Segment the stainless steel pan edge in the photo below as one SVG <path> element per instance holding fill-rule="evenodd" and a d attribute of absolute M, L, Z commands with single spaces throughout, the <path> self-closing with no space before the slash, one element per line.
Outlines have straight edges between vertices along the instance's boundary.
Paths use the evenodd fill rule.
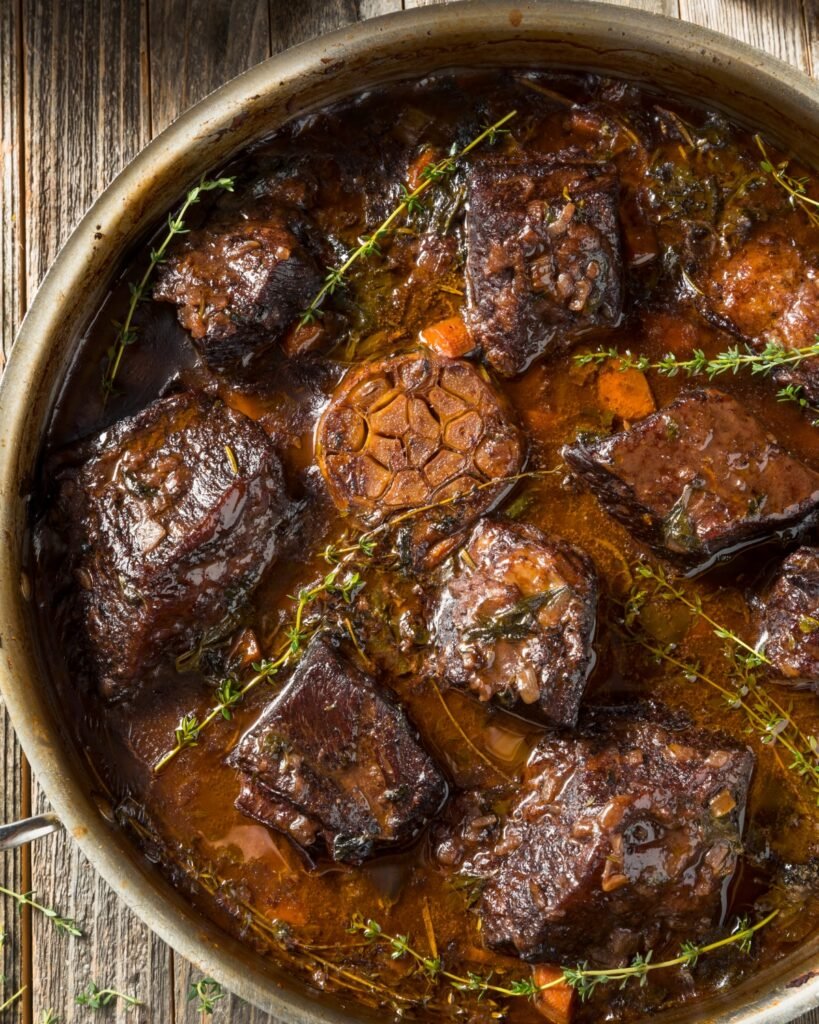
<path fill-rule="evenodd" d="M 0 390 L 0 689 L 27 758 L 60 818 L 92 864 L 125 901 L 163 940 L 240 996 L 297 1024 L 359 1020 L 357 1011 L 320 1004 L 207 921 L 150 869 L 124 836 L 100 814 L 89 775 L 70 742 L 67 725 L 50 703 L 29 600 L 27 494 L 44 428 L 76 342 L 101 299 L 127 246 L 177 199 L 182 187 L 288 118 L 368 85 L 447 67 L 551 63 L 624 75 L 716 105 L 758 127 L 819 166 L 819 91 L 809 79 L 791 67 L 726 37 L 644 12 L 581 2 L 513 3 L 481 0 L 449 6 L 421 8 L 365 22 L 290 50 L 241 75 L 190 110 L 141 152 L 103 193 L 69 239 L 45 279 L 20 330 Z M 709 1006 L 675 1012 L 664 1020 L 706 1020 L 728 1024 L 780 1024 L 819 1003 L 819 945 L 812 944 Z"/>

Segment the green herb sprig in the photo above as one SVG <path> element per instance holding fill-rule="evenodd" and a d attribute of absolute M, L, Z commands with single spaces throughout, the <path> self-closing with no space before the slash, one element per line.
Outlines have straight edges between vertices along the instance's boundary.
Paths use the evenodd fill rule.
<path fill-rule="evenodd" d="M 635 957 L 626 967 L 603 969 L 590 969 L 587 963 L 561 968 L 561 974 L 552 981 L 539 985 L 531 978 L 517 979 L 503 985 L 492 982 L 491 978 L 470 971 L 464 976 L 446 970 L 440 956 L 427 956 L 412 946 L 408 935 L 393 935 L 386 933 L 376 921 L 355 914 L 351 922 L 349 932 L 361 934 L 371 943 L 383 943 L 390 952 L 390 958 L 394 960 L 411 958 L 431 982 L 443 979 L 458 991 L 473 992 L 481 995 L 491 993 L 509 998 L 521 997 L 534 998 L 540 993 L 566 984 L 577 992 L 581 1000 L 587 1000 L 598 986 L 616 983 L 622 988 L 633 980 L 644 985 L 650 972 L 678 967 L 692 968 L 701 956 L 734 944 L 746 953 L 750 953 L 753 935 L 772 921 L 780 911 L 774 910 L 753 925 L 747 917 L 737 921 L 730 934 L 719 940 L 701 945 L 688 942 L 682 943 L 678 957 L 663 961 L 652 961 L 652 951 Z"/>
<path fill-rule="evenodd" d="M 334 567 L 317 583 L 301 590 L 290 599 L 297 603 L 291 624 L 284 631 L 286 642 L 271 660 L 262 660 L 253 664 L 254 675 L 243 685 L 233 678 L 223 680 L 217 691 L 217 702 L 201 720 L 192 712 L 185 714 L 175 729 L 173 746 L 154 765 L 153 772 L 158 773 L 185 748 L 196 746 L 203 730 L 220 718 L 230 721 L 233 709 L 249 692 L 293 662 L 319 628 L 305 625 L 305 616 L 308 608 L 321 598 L 328 596 L 339 596 L 348 605 L 365 584 L 360 572 L 353 568 L 359 558 L 372 558 L 380 542 L 396 526 L 430 511 L 467 500 L 486 488 L 510 485 L 522 479 L 539 478 L 557 472 L 559 468 L 554 470 L 534 470 L 478 484 L 466 491 L 436 502 L 414 508 L 392 517 L 347 545 L 328 545 L 321 554 L 324 560 Z"/>
<path fill-rule="evenodd" d="M 815 427 L 819 427 L 819 406 L 814 405 L 805 397 L 803 389 L 799 386 L 795 385 L 788 385 L 777 392 L 777 400 L 781 402 L 789 402 L 794 403 L 801 409 L 808 414 L 811 419 L 811 426 Z"/>
<path fill-rule="evenodd" d="M 0 1012 L 1 1012 L 9 1008 L 20 999 L 28 987 L 24 985 L 1 1004 L 0 1005 Z"/>
<path fill-rule="evenodd" d="M 225 994 L 221 985 L 212 978 L 206 976 L 195 983 L 191 983 L 187 997 L 188 1002 L 196 1001 L 195 1011 L 199 1014 L 202 1021 L 213 1014 L 216 1004 L 225 998 Z"/>
<path fill-rule="evenodd" d="M 233 192 L 235 181 L 234 177 L 224 177 L 216 179 L 203 179 L 195 186 L 189 190 L 184 201 L 175 215 L 169 215 L 167 220 L 168 230 L 157 248 L 151 248 L 148 265 L 137 284 L 129 283 L 130 301 L 124 320 L 113 324 L 117 331 L 113 343 L 108 349 L 102 380 L 102 395 L 104 405 L 110 399 L 125 350 L 137 340 L 137 330 L 133 323 L 138 306 L 144 299 L 147 286 L 157 266 L 164 262 L 167 250 L 174 238 L 187 232 L 184 219 L 191 207 L 200 201 L 202 194 L 217 189 Z"/>
<path fill-rule="evenodd" d="M 642 563 L 635 567 L 635 575 L 653 587 L 652 594 L 663 599 L 676 600 L 711 627 L 714 636 L 730 645 L 727 651 L 732 677 L 728 685 L 719 682 L 699 664 L 679 657 L 674 645 L 662 645 L 646 637 L 636 626 L 640 611 L 651 593 L 636 584 L 625 605 L 624 625 L 629 636 L 652 655 L 680 670 L 687 678 L 699 680 L 717 691 L 732 709 L 743 711 L 751 727 L 765 746 L 782 747 L 791 759 L 782 766 L 795 774 L 810 790 L 815 802 L 819 807 L 819 741 L 816 736 L 806 734 L 794 719 L 790 708 L 786 708 L 763 687 L 756 670 L 771 663 L 763 651 L 751 646 L 734 632 L 715 620 L 706 612 L 698 595 L 690 595 L 678 584 L 670 580 L 664 570 Z"/>
<path fill-rule="evenodd" d="M 139 1005 L 143 1005 L 141 1001 L 135 997 L 109 987 L 102 988 L 92 981 L 86 989 L 75 997 L 75 1003 L 96 1010 L 106 1007 L 117 1001 L 121 1000 L 128 1011 Z"/>
<path fill-rule="evenodd" d="M 34 892 L 20 893 L 0 886 L 0 892 L 16 901 L 20 909 L 28 906 L 40 913 L 51 923 L 56 930 L 78 937 L 82 937 L 84 933 L 73 919 L 61 916 L 57 911 L 34 900 Z"/>
<path fill-rule="evenodd" d="M 42 1011 L 38 1024 L 60 1024 L 60 1018 L 51 1007 Z"/>
<path fill-rule="evenodd" d="M 774 180 L 778 186 L 787 193 L 791 206 L 800 208 L 814 227 L 819 227 L 819 202 L 807 194 L 807 186 L 810 178 L 804 177 L 797 178 L 791 175 L 787 171 L 790 161 L 785 160 L 775 165 L 770 158 L 761 137 L 756 133 L 754 140 L 763 158 L 759 167 Z"/>
<path fill-rule="evenodd" d="M 654 370 L 665 376 L 672 377 L 682 373 L 690 377 L 706 375 L 709 380 L 728 372 L 736 373 L 741 369 L 748 369 L 753 374 L 767 374 L 780 367 L 797 365 L 807 359 L 819 357 L 819 335 L 813 344 L 793 349 L 774 342 L 767 343 L 763 349 L 757 352 L 748 347 L 743 351 L 737 345 L 710 358 L 701 349 L 694 349 L 690 358 L 681 359 L 670 353 L 655 362 L 644 355 L 634 355 L 629 352 L 621 353 L 611 348 L 576 354 L 573 358 L 576 365 L 600 364 L 617 359 L 619 371 L 636 370 L 642 371 Z M 791 400 L 790 395 L 780 400 Z"/>
<path fill-rule="evenodd" d="M 358 260 L 380 253 L 379 241 L 389 234 L 396 222 L 402 217 L 418 211 L 421 207 L 420 197 L 431 187 L 453 173 L 460 160 L 482 143 L 494 144 L 505 131 L 504 127 L 518 112 L 513 110 L 487 128 L 460 150 L 424 168 L 419 185 L 411 191 L 402 185 L 402 197 L 400 202 L 371 235 L 360 238 L 358 245 L 338 267 L 330 268 L 323 284 L 301 316 L 299 324 L 303 326 L 313 322 L 322 315 L 322 307 L 326 299 L 334 294 L 343 283 L 348 272 Z"/>

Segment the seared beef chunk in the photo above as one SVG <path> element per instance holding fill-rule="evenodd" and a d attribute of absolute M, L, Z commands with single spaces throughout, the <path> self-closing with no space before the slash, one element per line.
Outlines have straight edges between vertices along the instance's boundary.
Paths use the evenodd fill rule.
<path fill-rule="evenodd" d="M 772 343 L 793 349 L 814 345 L 819 331 L 819 258 L 811 248 L 806 248 L 786 233 L 767 225 L 726 257 L 720 259 L 704 285 L 707 301 L 719 319 L 759 350 Z M 792 384 L 803 387 L 810 402 L 819 403 L 819 356 L 797 364 L 778 367 L 773 373 L 777 384 Z"/>
<path fill-rule="evenodd" d="M 318 459 L 335 504 L 342 512 L 355 511 L 374 524 L 391 513 L 446 501 L 456 495 L 476 491 L 469 497 L 442 505 L 409 524 L 404 548 L 412 565 L 431 564 L 454 545 L 453 537 L 493 504 L 507 486 L 502 479 L 518 473 L 523 463 L 523 440 L 500 397 L 472 364 L 423 353 L 413 353 L 366 364 L 346 377 L 333 396 L 319 424 L 317 434 Z M 498 487 L 486 486 L 497 478 Z"/>
<path fill-rule="evenodd" d="M 529 759 L 521 789 L 492 848 L 491 857 L 465 869 L 489 874 L 479 905 L 488 946 L 529 958 L 571 962 L 592 957 L 608 966 L 661 943 L 699 938 L 719 921 L 722 897 L 738 862 L 745 800 L 754 764 L 753 753 L 723 734 L 659 725 L 659 714 L 629 709 L 596 709 L 575 737 L 544 739 Z M 475 824 L 460 844 L 468 849 Z"/>
<path fill-rule="evenodd" d="M 800 522 L 819 509 L 819 475 L 789 455 L 736 400 L 712 388 L 690 392 L 628 430 L 605 439 L 588 442 L 581 440 L 563 449 L 564 458 L 576 473 L 587 482 L 606 510 L 661 554 L 687 566 L 698 567 L 723 550 L 755 541 Z"/>
<path fill-rule="evenodd" d="M 372 679 L 340 655 L 325 637 L 314 639 L 285 689 L 276 697 L 230 755 L 229 763 L 244 774 L 244 785 L 236 805 L 251 816 L 289 835 L 306 850 L 323 841 L 334 860 L 359 863 L 381 848 L 401 846 L 414 837 L 445 800 L 448 788 L 440 771 L 423 747 L 401 708 Z"/>
<path fill-rule="evenodd" d="M 468 187 L 467 241 L 468 251 L 466 274 L 469 325 L 488 362 L 499 372 L 509 377 L 523 371 L 537 355 L 590 329 L 615 325 L 622 314 L 623 293 L 619 227 L 617 213 L 618 181 L 611 165 L 560 164 L 550 158 L 518 160 L 483 159 L 474 165 Z"/>
<path fill-rule="evenodd" d="M 114 425 L 90 445 L 90 458 L 61 482 L 59 500 L 68 528 L 70 550 L 88 642 L 104 694 L 118 697 L 136 684 L 144 670 L 189 648 L 198 636 L 235 612 L 278 554 L 280 525 L 286 507 L 281 466 L 266 434 L 249 417 L 190 392 L 156 401 L 140 413 Z"/>
<path fill-rule="evenodd" d="M 758 623 L 763 636 L 765 653 L 773 664 L 774 671 L 785 679 L 810 682 L 819 688 L 819 548 L 802 547 L 785 559 L 759 608 Z"/>
<path fill-rule="evenodd" d="M 495 697 L 536 707 L 549 722 L 567 727 L 575 724 L 587 677 L 594 663 L 593 640 L 596 619 L 597 583 L 593 566 L 584 554 L 565 543 L 549 541 L 536 527 L 517 523 L 495 523 L 484 520 L 476 527 L 464 549 L 464 556 L 457 572 L 444 587 L 434 617 L 438 671 L 449 684 L 473 690 L 483 701 Z"/>
<path fill-rule="evenodd" d="M 177 304 L 180 324 L 189 331 L 208 366 L 217 373 L 234 373 L 248 368 L 275 346 L 321 286 L 322 277 L 301 212 L 282 206 L 255 207 L 250 215 L 225 210 L 212 217 L 204 228 L 186 233 L 160 270 L 153 298 Z"/>

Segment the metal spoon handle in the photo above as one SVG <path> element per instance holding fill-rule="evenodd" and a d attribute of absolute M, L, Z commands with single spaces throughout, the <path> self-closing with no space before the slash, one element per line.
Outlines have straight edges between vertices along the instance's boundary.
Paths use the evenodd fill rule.
<path fill-rule="evenodd" d="M 62 825 L 56 814 L 48 812 L 0 826 L 0 851 L 9 850 L 29 843 L 61 829 Z"/>

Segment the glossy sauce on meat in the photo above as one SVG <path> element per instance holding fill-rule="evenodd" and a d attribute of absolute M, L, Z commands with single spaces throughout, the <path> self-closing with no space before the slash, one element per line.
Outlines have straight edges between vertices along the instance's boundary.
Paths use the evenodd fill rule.
<path fill-rule="evenodd" d="M 576 1021 L 627 1020 L 710 996 L 806 942 L 819 924 L 819 841 L 812 795 L 718 694 L 624 640 L 621 626 L 637 559 L 694 574 L 685 587 L 751 645 L 765 634 L 787 687 L 765 680 L 811 736 L 819 725 L 816 697 L 802 677 L 816 671 L 819 466 L 816 429 L 797 406 L 777 401 L 777 387 L 796 382 L 815 398 L 819 377 L 808 361 L 778 379 L 731 373 L 711 381 L 578 364 L 575 353 L 609 346 L 649 357 L 723 352 L 736 343 L 806 345 L 819 328 L 814 265 L 815 230 L 764 172 L 751 136 L 717 116 L 613 80 L 522 71 L 453 74 L 378 90 L 289 124 L 231 164 L 236 191 L 201 203 L 137 315 L 138 340 L 126 350 L 114 397 L 103 405 L 98 383 L 107 347 L 149 243 L 138 251 L 85 337 L 55 409 L 37 492 L 37 595 L 60 703 L 110 812 L 201 910 L 272 961 L 288 963 L 307 985 L 388 1019 L 540 1021 L 532 1002 L 454 993 L 346 931 L 354 914 L 375 920 L 462 976 L 474 971 L 502 983 L 531 975 L 530 963 L 621 963 L 650 945 L 656 960 L 676 956 L 680 943 L 723 936 L 736 916 L 781 910 L 747 954 L 730 947 L 689 969 L 655 972 L 644 986 L 602 987 L 574 1011 Z M 262 681 L 157 773 L 185 714 L 206 715 L 225 677 L 245 682 L 283 647 L 299 590 L 316 586 L 359 535 L 409 511 L 383 549 L 354 561 L 361 579 L 333 599 L 303 659 Z M 331 267 L 385 218 L 428 165 L 515 108 L 508 132 L 435 185 L 309 324 L 298 319 Z M 730 680 L 723 640 L 676 602 L 649 601 L 640 616 L 650 637 Z M 424 330 L 457 317 L 469 329 L 455 348 L 424 348 Z"/>

